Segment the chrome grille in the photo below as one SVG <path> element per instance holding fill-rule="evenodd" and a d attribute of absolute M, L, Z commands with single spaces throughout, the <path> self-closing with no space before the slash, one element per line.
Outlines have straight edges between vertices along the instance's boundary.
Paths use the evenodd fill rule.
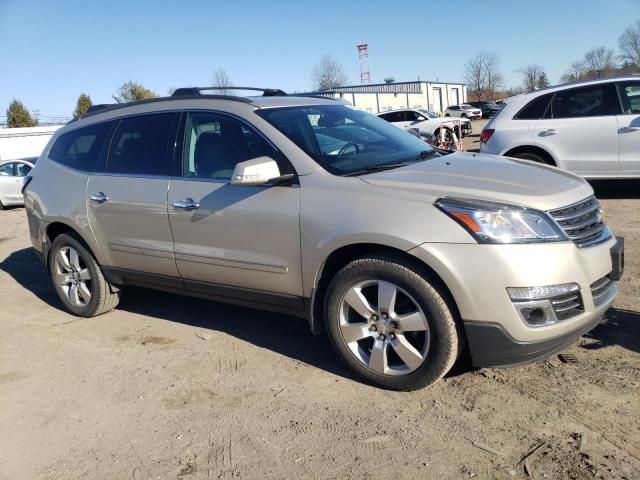
<path fill-rule="evenodd" d="M 615 287 L 615 282 L 607 276 L 598 280 L 590 285 L 591 292 L 593 301 L 595 307 L 601 306 L 607 299 L 612 288 Z"/>
<path fill-rule="evenodd" d="M 584 312 L 584 308 L 581 296 L 579 291 L 571 292 L 561 296 L 555 297 L 550 300 L 557 317 L 560 320 L 564 320 Z"/>
<path fill-rule="evenodd" d="M 610 238 L 610 233 L 606 225 L 602 220 L 602 216 L 599 203 L 595 197 L 592 196 L 580 202 L 558 209 L 552 210 L 548 212 L 555 220 L 567 235 L 569 239 L 576 243 L 578 247 L 586 247 L 600 243 Z"/>

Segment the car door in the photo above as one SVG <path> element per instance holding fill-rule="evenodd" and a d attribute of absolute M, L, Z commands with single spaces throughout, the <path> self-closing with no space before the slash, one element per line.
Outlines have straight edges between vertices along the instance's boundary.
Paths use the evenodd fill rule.
<path fill-rule="evenodd" d="M 22 203 L 22 197 L 21 190 L 22 180 L 16 173 L 16 162 L 8 162 L 0 165 L 0 202 L 4 205 L 12 205 L 18 203 Z"/>
<path fill-rule="evenodd" d="M 534 123 L 534 143 L 552 154 L 559 166 L 586 177 L 616 178 L 618 168 L 618 140 L 616 115 L 620 109 L 614 84 L 597 84 L 567 89 L 555 92 L 551 100 L 550 106 L 544 118 Z"/>
<path fill-rule="evenodd" d="M 301 308 L 302 287 L 300 253 L 299 204 L 299 189 L 297 184 L 272 186 L 230 185 L 233 169 L 238 162 L 264 156 L 270 157 L 278 162 L 281 173 L 293 173 L 293 169 L 284 157 L 258 132 L 246 122 L 236 117 L 217 112 L 190 112 L 185 123 L 181 175 L 172 179 L 169 190 L 169 219 L 173 234 L 176 263 L 186 289 L 238 299 L 250 299 L 261 303 L 290 302 L 297 308 Z"/>
<path fill-rule="evenodd" d="M 617 116 L 619 164 L 618 169 L 618 177 L 640 177 L 640 81 L 632 81 L 618 84 L 618 88 L 622 102 L 622 113 Z"/>
<path fill-rule="evenodd" d="M 89 177 L 87 184 L 87 209 L 90 226 L 102 251 L 103 265 L 117 269 L 127 275 L 155 274 L 155 282 L 162 281 L 169 286 L 181 286 L 173 252 L 173 242 L 167 212 L 167 195 L 172 169 L 176 135 L 180 112 L 147 114 L 122 118 L 114 129 L 104 170 Z"/>

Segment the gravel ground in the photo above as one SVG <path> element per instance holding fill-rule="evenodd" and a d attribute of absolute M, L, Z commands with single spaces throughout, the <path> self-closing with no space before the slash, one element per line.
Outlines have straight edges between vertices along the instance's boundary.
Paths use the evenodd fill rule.
<path fill-rule="evenodd" d="M 29 246 L 24 209 L 0 211 L 0 479 L 68 479 L 354 478 L 460 478 L 636 479 L 640 470 L 640 199 L 638 184 L 597 184 L 611 227 L 626 237 L 627 265 L 617 305 L 597 329 L 565 352 L 574 356 L 577 363 L 563 363 L 557 356 L 523 369 L 459 369 L 430 389 L 409 393 L 387 392 L 359 383 L 338 363 L 325 338 L 312 336 L 304 323 L 288 317 L 145 290 L 129 289 L 117 311 L 92 319 L 79 319 L 63 312 L 44 269 Z"/>

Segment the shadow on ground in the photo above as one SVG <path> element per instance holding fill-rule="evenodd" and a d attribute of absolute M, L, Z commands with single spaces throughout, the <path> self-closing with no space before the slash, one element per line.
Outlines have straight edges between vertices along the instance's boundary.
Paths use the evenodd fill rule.
<path fill-rule="evenodd" d="M 596 197 L 600 199 L 631 199 L 640 198 L 640 180 L 624 180 L 593 180 L 589 182 L 594 189 Z"/>
<path fill-rule="evenodd" d="M 640 313 L 628 310 L 614 309 L 609 310 L 604 321 L 592 331 L 585 335 L 585 337 L 595 341 L 585 345 L 582 348 L 593 350 L 602 348 L 614 345 L 618 345 L 631 351 L 640 353 Z"/>
<path fill-rule="evenodd" d="M 118 310 L 227 333 L 255 345 L 298 360 L 336 375 L 351 379 L 356 379 L 336 356 L 325 335 L 317 336 L 312 335 L 306 321 L 294 317 L 236 306 L 190 297 L 139 288 L 127 287 Z M 52 307 L 66 312 L 54 290 L 47 271 L 33 249 L 27 248 L 11 253 L 0 265 L 0 269 L 8 274 L 25 289 L 30 291 L 39 299 Z"/>

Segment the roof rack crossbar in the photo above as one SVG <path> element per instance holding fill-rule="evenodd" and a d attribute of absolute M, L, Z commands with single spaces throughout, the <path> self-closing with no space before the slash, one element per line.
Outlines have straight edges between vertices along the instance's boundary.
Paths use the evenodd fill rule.
<path fill-rule="evenodd" d="M 186 96 L 201 95 L 203 91 L 229 91 L 238 90 L 259 91 L 263 93 L 263 96 L 286 96 L 287 93 L 279 89 L 249 87 L 185 87 L 176 89 L 171 96 Z"/>

